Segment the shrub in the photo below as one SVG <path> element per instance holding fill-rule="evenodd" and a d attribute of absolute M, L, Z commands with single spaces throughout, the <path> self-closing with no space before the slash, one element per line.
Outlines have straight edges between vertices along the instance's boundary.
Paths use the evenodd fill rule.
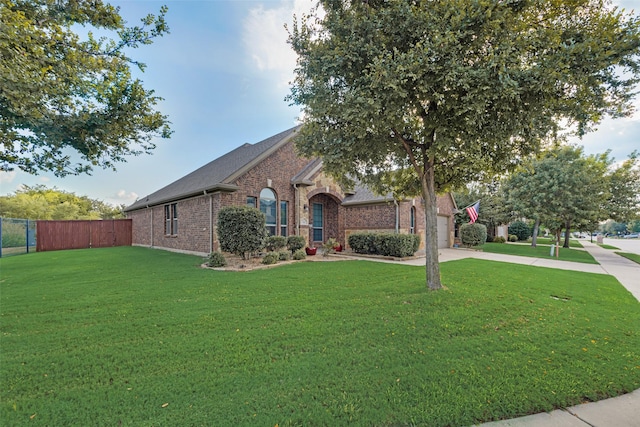
<path fill-rule="evenodd" d="M 305 250 L 301 249 L 297 249 L 293 254 L 292 258 L 295 260 L 302 260 L 306 258 L 306 254 Z"/>
<path fill-rule="evenodd" d="M 493 242 L 498 243 L 505 243 L 506 241 L 505 237 L 503 236 L 496 236 L 495 238 L 494 236 Z"/>
<path fill-rule="evenodd" d="M 304 248 L 306 244 L 304 237 L 296 235 L 292 236 L 287 237 L 287 243 L 286 243 L 289 250 L 293 253 L 294 253 L 299 250 Z"/>
<path fill-rule="evenodd" d="M 491 243 L 489 242 L 494 242 L 494 236 L 488 235 L 487 234 L 486 242 Z"/>
<path fill-rule="evenodd" d="M 286 237 L 280 236 L 268 236 L 265 241 L 265 247 L 269 252 L 273 251 L 277 252 L 286 247 L 287 241 Z"/>
<path fill-rule="evenodd" d="M 278 251 L 278 257 L 280 261 L 285 261 L 290 260 L 291 256 L 291 252 L 288 251 L 288 250 Z"/>
<path fill-rule="evenodd" d="M 349 245 L 354 252 L 362 254 L 376 254 L 376 233 L 354 233 L 348 236 L 348 241 Z"/>
<path fill-rule="evenodd" d="M 214 251 L 216 252 L 211 252 L 206 262 L 207 266 L 212 267 L 223 267 L 227 265 L 226 259 L 222 253 L 218 251 Z"/>
<path fill-rule="evenodd" d="M 335 248 L 339 245 L 338 241 L 334 238 L 329 238 L 323 245 L 323 256 L 328 256 L 326 255 L 331 254 L 335 253 Z"/>
<path fill-rule="evenodd" d="M 517 240 L 526 241 L 532 235 L 532 231 L 528 224 L 522 221 L 514 221 L 508 228 L 508 234 L 517 236 Z"/>
<path fill-rule="evenodd" d="M 269 252 L 263 257 L 262 264 L 268 265 L 277 263 L 279 259 L 279 254 L 276 252 Z"/>
<path fill-rule="evenodd" d="M 349 245 L 354 252 L 365 254 L 376 254 L 385 256 L 402 257 L 412 256 L 418 250 L 420 242 L 420 238 L 418 235 L 408 234 L 376 233 L 354 233 L 349 236 Z"/>
<path fill-rule="evenodd" d="M 478 246 L 484 244 L 486 241 L 487 233 L 486 226 L 482 224 L 475 223 L 471 224 L 464 224 L 460 227 L 460 231 L 461 241 L 463 245 L 471 247 L 472 246 Z"/>
<path fill-rule="evenodd" d="M 516 242 L 518 241 L 518 237 L 516 235 L 510 234 L 508 238 L 509 240 L 509 242 Z"/>
<path fill-rule="evenodd" d="M 244 206 L 223 207 L 218 214 L 217 230 L 220 243 L 221 250 L 241 256 L 245 260 L 251 252 L 256 252 L 264 247 L 264 242 L 266 237 L 265 218 L 264 214 L 255 208 Z"/>

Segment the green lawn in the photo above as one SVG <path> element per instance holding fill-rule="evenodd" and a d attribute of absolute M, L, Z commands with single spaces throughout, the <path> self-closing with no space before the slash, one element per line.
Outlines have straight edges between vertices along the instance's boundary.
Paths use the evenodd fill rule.
<path fill-rule="evenodd" d="M 640 264 L 640 255 L 634 253 L 616 252 L 615 253 L 626 258 L 639 264 Z"/>
<path fill-rule="evenodd" d="M 611 245 L 605 244 L 598 244 L 601 248 L 611 250 L 619 250 L 619 248 Z"/>
<path fill-rule="evenodd" d="M 548 245 L 555 244 L 555 238 L 542 237 L 538 237 L 537 240 L 537 244 L 540 245 Z M 583 246 L 579 240 L 575 239 L 570 239 L 569 242 L 569 246 L 572 248 L 583 248 Z M 529 238 L 526 243 L 531 243 L 532 239 L 530 238 Z M 564 244 L 564 238 L 562 238 L 561 243 L 561 245 Z"/>
<path fill-rule="evenodd" d="M 0 259 L 1 420 L 10 426 L 172 426 L 407 425 L 440 426 L 464 425 L 540 412 L 625 393 L 640 387 L 640 305 L 613 277 L 470 259 L 441 264 L 446 291 L 426 292 L 423 268 L 363 261 L 303 262 L 265 270 L 235 273 L 200 269 L 198 257 L 134 247 L 115 248 L 39 253 Z"/>
<path fill-rule="evenodd" d="M 486 243 L 479 247 L 485 252 L 522 256 L 552 259 L 556 259 L 555 255 L 550 256 L 550 246 L 540 245 L 533 247 L 523 244 L 501 243 Z M 561 247 L 559 251 L 559 260 L 595 264 L 598 262 L 587 252 L 583 250 Z"/>

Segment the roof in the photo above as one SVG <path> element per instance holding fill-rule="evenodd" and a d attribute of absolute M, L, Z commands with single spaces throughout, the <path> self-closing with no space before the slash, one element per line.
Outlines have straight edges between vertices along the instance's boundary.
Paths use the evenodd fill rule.
<path fill-rule="evenodd" d="M 234 191 L 238 188 L 232 183 L 235 179 L 289 141 L 299 131 L 300 125 L 292 128 L 254 144 L 247 143 L 224 155 L 210 162 L 196 170 L 151 194 L 138 200 L 124 210 L 131 211 L 176 200 L 182 199 L 206 192 L 217 191 Z"/>
<path fill-rule="evenodd" d="M 343 199 L 342 204 L 346 206 L 351 205 L 367 204 L 388 202 L 392 202 L 394 200 L 391 192 L 383 196 L 377 195 L 369 188 L 363 184 L 359 182 L 357 182 L 354 189 Z"/>

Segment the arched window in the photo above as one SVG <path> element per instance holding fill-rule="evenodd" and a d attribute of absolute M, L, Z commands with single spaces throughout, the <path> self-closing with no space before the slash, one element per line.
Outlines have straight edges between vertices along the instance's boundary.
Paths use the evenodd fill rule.
<path fill-rule="evenodd" d="M 260 193 L 260 211 L 265 214 L 266 220 L 266 228 L 269 235 L 276 235 L 277 213 L 277 201 L 275 192 L 269 188 L 263 188 Z"/>

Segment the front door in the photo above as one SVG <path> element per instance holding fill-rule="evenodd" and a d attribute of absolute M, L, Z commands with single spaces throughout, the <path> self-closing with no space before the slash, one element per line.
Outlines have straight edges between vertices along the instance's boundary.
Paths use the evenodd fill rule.
<path fill-rule="evenodd" d="M 324 242 L 324 207 L 322 203 L 312 203 L 312 242 Z"/>

